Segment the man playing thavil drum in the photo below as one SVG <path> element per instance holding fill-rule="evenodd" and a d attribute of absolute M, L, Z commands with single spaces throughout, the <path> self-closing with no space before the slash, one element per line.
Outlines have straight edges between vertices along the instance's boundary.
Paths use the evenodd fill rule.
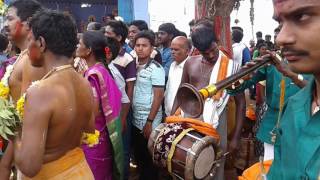
<path fill-rule="evenodd" d="M 194 86 L 198 89 L 204 88 L 208 85 L 224 79 L 234 73 L 239 66 L 236 64 L 218 49 L 217 40 L 211 24 L 205 23 L 207 24 L 199 24 L 194 27 L 194 30 L 191 36 L 193 44 L 200 52 L 201 56 L 194 56 L 186 61 L 183 71 L 181 82 L 181 84 L 188 83 Z M 203 121 L 210 124 L 217 129 L 220 135 L 220 145 L 223 151 L 227 152 L 227 121 L 225 108 L 229 97 L 225 91 L 224 91 L 205 101 L 204 110 L 202 116 Z M 234 135 L 229 145 L 228 151 L 232 153 L 238 146 L 243 119 L 245 115 L 245 98 L 243 93 L 235 96 L 235 102 L 237 106 L 236 111 L 237 122 Z M 215 179 L 224 179 L 224 158 L 220 163 L 220 167 L 215 175 Z M 178 107 L 178 103 L 176 98 L 173 106 L 171 114 L 175 112 Z"/>
<path fill-rule="evenodd" d="M 77 45 L 76 26 L 71 17 L 67 15 L 48 10 L 38 12 L 33 16 L 30 22 L 32 32 L 29 36 L 28 53 L 32 66 L 37 67 L 42 67 L 45 71 L 46 75 L 40 80 L 34 83 L 27 89 L 26 93 L 19 99 L 17 107 L 20 118 L 23 122 L 21 131 L 21 135 L 17 135 L 13 141 L 9 145 L 6 151 L 6 155 L 2 160 L 0 178 L 9 178 L 8 174 L 12 161 L 22 174 L 22 179 L 83 179 L 88 180 L 93 179 L 92 173 L 86 162 L 83 151 L 79 147 L 83 132 L 91 132 L 94 130 L 93 115 L 93 97 L 89 83 L 76 72 L 70 64 Z"/>
<path fill-rule="evenodd" d="M 277 136 L 275 146 L 275 155 L 273 163 L 268 175 L 268 179 L 274 180 L 285 179 L 318 179 L 320 174 L 320 114 L 319 110 L 320 98 L 320 35 L 316 32 L 320 32 L 320 0 L 274 0 L 274 17 L 280 24 L 280 31 L 276 40 L 277 44 L 281 47 L 284 57 L 288 60 L 289 66 L 295 73 L 312 74 L 314 77 L 305 88 L 289 99 L 282 116 L 280 126 L 276 132 Z"/>

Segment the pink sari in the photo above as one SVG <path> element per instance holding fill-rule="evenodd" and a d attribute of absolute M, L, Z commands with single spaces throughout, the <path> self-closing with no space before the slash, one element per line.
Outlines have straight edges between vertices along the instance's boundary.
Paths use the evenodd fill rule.
<path fill-rule="evenodd" d="M 89 68 L 85 73 L 85 78 L 88 79 L 93 90 L 95 99 L 99 102 L 99 112 L 95 118 L 95 126 L 96 130 L 100 131 L 100 136 L 98 144 L 92 147 L 88 147 L 86 144 L 82 146 L 88 163 L 93 173 L 96 180 L 104 180 L 117 179 L 122 178 L 123 158 L 123 153 L 121 131 L 121 122 L 119 118 L 120 114 L 121 106 L 121 93 L 112 77 L 108 71 L 103 65 L 99 63 Z"/>

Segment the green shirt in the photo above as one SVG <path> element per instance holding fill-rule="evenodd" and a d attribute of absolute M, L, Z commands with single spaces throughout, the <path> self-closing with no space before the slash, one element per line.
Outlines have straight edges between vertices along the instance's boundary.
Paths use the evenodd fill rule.
<path fill-rule="evenodd" d="M 277 138 L 275 146 L 275 157 L 268 175 L 268 180 L 304 179 L 317 180 L 320 174 L 320 112 L 318 112 L 312 116 L 311 112 L 312 92 L 314 88 L 314 79 L 309 84 L 295 95 L 289 99 L 284 111 L 281 121 L 279 130 L 277 132 Z"/>
<path fill-rule="evenodd" d="M 271 141 L 271 137 L 270 133 L 276 124 L 278 117 L 279 112 L 280 90 L 280 83 L 282 79 L 282 74 L 272 65 L 268 65 L 259 69 L 251 79 L 244 82 L 240 87 L 235 90 L 228 91 L 231 95 L 236 93 L 241 92 L 250 87 L 254 85 L 260 81 L 266 80 L 266 104 L 269 106 L 263 118 L 259 129 L 257 134 L 257 138 L 263 142 L 273 144 Z M 300 90 L 300 88 L 294 84 L 290 78 L 285 77 L 285 101 L 290 97 Z M 308 78 L 305 75 L 304 78 Z"/>

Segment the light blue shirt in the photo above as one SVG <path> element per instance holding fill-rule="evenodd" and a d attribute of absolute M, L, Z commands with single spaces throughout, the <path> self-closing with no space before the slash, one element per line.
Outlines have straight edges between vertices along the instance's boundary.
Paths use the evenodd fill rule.
<path fill-rule="evenodd" d="M 165 72 L 163 68 L 160 64 L 153 60 L 151 62 L 146 64 L 144 68 L 137 73 L 137 77 L 134 88 L 133 101 L 132 105 L 133 111 L 133 125 L 139 129 L 142 130 L 146 122 L 150 112 L 153 101 L 153 87 L 157 86 L 160 87 L 165 87 Z M 153 129 L 161 123 L 162 119 L 162 107 L 160 107 L 152 125 Z"/>

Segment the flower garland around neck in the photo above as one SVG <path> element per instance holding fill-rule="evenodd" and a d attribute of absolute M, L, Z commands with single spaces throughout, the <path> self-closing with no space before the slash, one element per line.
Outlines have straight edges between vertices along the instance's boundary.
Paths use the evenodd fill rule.
<path fill-rule="evenodd" d="M 9 65 L 6 67 L 6 71 L 0 82 L 0 98 L 7 99 L 9 98 L 10 91 L 9 84 L 9 79 L 14 69 L 15 64 L 16 64 L 27 51 L 28 50 L 24 50 L 18 57 L 14 63 Z"/>
<path fill-rule="evenodd" d="M 13 65 L 9 65 L 8 67 L 7 65 L 6 71 L 3 77 L 0 82 L 0 97 L 4 99 L 8 99 L 9 97 L 10 90 L 9 85 L 9 78 L 10 76 L 13 71 Z"/>
<path fill-rule="evenodd" d="M 26 93 L 30 88 L 38 85 L 42 80 L 47 78 L 48 77 L 53 73 L 61 70 L 66 69 L 73 66 L 65 65 L 64 66 L 58 67 L 54 69 L 51 71 L 40 80 L 32 82 L 32 83 L 26 91 L 19 99 L 17 102 L 16 109 L 17 112 L 20 120 L 22 123 L 24 116 L 24 110 L 26 97 Z M 82 138 L 82 142 L 86 144 L 90 147 L 92 147 L 98 144 L 99 142 L 100 132 L 97 130 L 96 129 L 94 133 L 83 133 Z"/>

